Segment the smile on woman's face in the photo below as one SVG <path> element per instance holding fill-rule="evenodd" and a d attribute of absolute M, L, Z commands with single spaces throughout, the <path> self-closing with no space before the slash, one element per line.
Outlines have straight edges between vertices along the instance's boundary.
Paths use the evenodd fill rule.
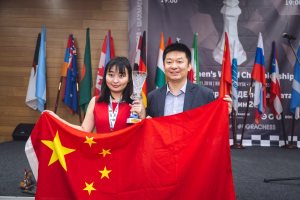
<path fill-rule="evenodd" d="M 127 85 L 129 81 L 129 78 L 128 71 L 125 67 L 125 73 L 120 73 L 116 66 L 114 66 L 107 72 L 106 77 L 106 83 L 111 93 L 114 98 L 120 97 L 122 94 Z"/>

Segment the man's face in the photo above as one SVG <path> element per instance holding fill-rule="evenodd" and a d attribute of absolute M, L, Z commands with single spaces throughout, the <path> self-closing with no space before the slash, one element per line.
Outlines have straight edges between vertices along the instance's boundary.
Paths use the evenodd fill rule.
<path fill-rule="evenodd" d="M 179 82 L 184 81 L 187 79 L 187 75 L 191 68 L 192 67 L 190 63 L 189 63 L 185 53 L 180 51 L 173 51 L 166 54 L 166 57 L 164 61 L 164 66 L 166 78 L 168 81 Z"/>

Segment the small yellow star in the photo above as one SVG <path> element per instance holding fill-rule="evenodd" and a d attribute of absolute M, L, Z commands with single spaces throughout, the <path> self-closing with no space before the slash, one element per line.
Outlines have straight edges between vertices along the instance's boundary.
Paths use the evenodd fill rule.
<path fill-rule="evenodd" d="M 107 170 L 106 165 L 103 170 L 99 170 L 99 171 L 101 174 L 101 179 L 103 179 L 105 177 L 109 179 L 109 173 L 113 170 Z"/>
<path fill-rule="evenodd" d="M 107 149 L 102 149 L 102 152 L 98 154 L 102 154 L 103 156 L 104 157 L 109 154 L 111 154 L 110 150 L 112 149 L 109 149 L 105 150 Z"/>
<path fill-rule="evenodd" d="M 86 139 L 84 143 L 90 144 L 89 145 L 91 148 L 92 144 L 97 144 L 95 143 L 97 142 L 93 141 L 94 137 L 90 137 L 86 136 Z"/>
<path fill-rule="evenodd" d="M 65 159 L 65 155 L 66 155 L 75 151 L 75 149 L 72 149 L 64 147 L 61 143 L 58 132 L 57 130 L 56 135 L 53 140 L 54 141 L 48 140 L 42 140 L 43 145 L 44 144 L 48 147 L 53 151 L 50 159 L 48 165 L 49 166 L 58 160 L 62 167 L 67 171 L 67 168 Z"/>
<path fill-rule="evenodd" d="M 89 194 L 90 195 L 93 190 L 97 190 L 93 187 L 94 182 L 93 182 L 90 184 L 89 185 L 86 181 L 85 183 L 86 187 L 82 190 L 87 190 Z"/>

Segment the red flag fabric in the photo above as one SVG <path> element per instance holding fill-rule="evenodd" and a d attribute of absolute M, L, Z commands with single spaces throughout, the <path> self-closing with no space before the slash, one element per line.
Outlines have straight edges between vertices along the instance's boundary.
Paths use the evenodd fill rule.
<path fill-rule="evenodd" d="M 227 33 L 225 31 L 225 40 L 223 57 L 222 66 L 222 72 L 220 81 L 219 94 L 219 98 L 223 98 L 226 95 L 230 95 L 231 97 L 232 81 L 231 63 L 230 54 L 230 49 L 228 37 Z"/>
<path fill-rule="evenodd" d="M 180 200 L 184 199 L 195 200 L 203 199 L 216 200 L 235 200 L 235 195 L 232 174 L 229 142 L 228 113 L 228 104 L 224 101 L 219 99 L 209 104 L 183 113 L 170 116 L 148 119 L 124 129 L 106 134 L 85 133 L 67 126 L 46 112 L 42 114 L 33 130 L 29 139 L 26 144 L 26 153 L 34 173 L 38 172 L 36 199 L 78 199 L 125 200 L 137 199 L 158 200 Z"/>

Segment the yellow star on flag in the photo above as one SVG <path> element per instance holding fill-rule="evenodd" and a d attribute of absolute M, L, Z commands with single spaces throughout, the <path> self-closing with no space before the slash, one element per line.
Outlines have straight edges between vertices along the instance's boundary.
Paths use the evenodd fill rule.
<path fill-rule="evenodd" d="M 86 139 L 84 143 L 90 144 L 89 145 L 91 148 L 92 144 L 97 144 L 95 143 L 97 142 L 93 141 L 94 137 L 90 137 L 86 136 Z"/>
<path fill-rule="evenodd" d="M 102 149 L 102 152 L 98 154 L 102 154 L 103 156 L 104 157 L 109 154 L 111 154 L 110 150 L 112 149 L 109 149 L 105 150 L 107 149 Z"/>
<path fill-rule="evenodd" d="M 109 179 L 109 173 L 113 170 L 107 170 L 106 165 L 103 170 L 99 170 L 99 171 L 101 174 L 101 179 L 103 179 L 105 177 Z"/>
<path fill-rule="evenodd" d="M 67 171 L 67 168 L 65 159 L 65 155 L 66 155 L 75 151 L 75 149 L 72 149 L 64 147 L 61 143 L 58 132 L 57 130 L 56 135 L 53 140 L 54 141 L 48 140 L 42 140 L 43 145 L 44 144 L 48 147 L 53 151 L 50 159 L 48 165 L 49 166 L 58 160 L 62 167 Z"/>
<path fill-rule="evenodd" d="M 86 187 L 82 190 L 84 190 L 88 191 L 89 195 L 90 195 L 93 190 L 97 190 L 93 187 L 94 182 L 93 182 L 90 184 L 89 185 L 86 181 L 85 183 Z"/>

